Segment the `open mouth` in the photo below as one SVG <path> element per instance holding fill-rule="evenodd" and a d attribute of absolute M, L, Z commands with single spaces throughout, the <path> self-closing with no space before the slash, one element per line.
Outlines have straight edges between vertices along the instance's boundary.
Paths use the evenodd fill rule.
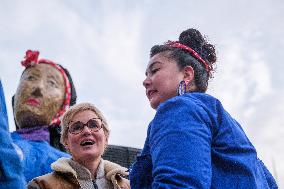
<path fill-rule="evenodd" d="M 156 90 L 149 90 L 147 93 L 147 95 L 149 100 L 152 99 L 153 95 L 154 94 L 158 91 Z"/>
<path fill-rule="evenodd" d="M 96 144 L 95 143 L 95 142 L 91 140 L 86 140 L 88 141 L 83 141 L 79 144 L 82 146 L 88 146 Z"/>

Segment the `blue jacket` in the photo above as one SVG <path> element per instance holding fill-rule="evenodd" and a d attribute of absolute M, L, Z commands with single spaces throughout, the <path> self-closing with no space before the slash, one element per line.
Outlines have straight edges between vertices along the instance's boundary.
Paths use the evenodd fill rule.
<path fill-rule="evenodd" d="M 2 85 L 1 80 L 0 81 L 0 189 L 21 189 L 25 188 L 25 182 L 21 165 L 20 160 L 12 144 L 12 140 L 10 134 L 8 130 L 8 120 L 5 101 Z"/>
<path fill-rule="evenodd" d="M 189 93 L 182 96 L 178 96 L 170 99 L 160 105 L 157 110 L 156 115 L 149 125 L 146 140 L 141 155 L 137 157 L 137 161 L 134 163 L 130 172 L 130 181 L 132 189 L 160 188 L 167 189 L 197 188 L 200 189 L 210 188 L 249 189 L 256 189 L 277 188 L 275 180 L 261 161 L 257 158 L 257 154 L 255 149 L 245 134 L 238 122 L 231 117 L 224 109 L 219 101 L 213 97 L 202 93 Z"/>
<path fill-rule="evenodd" d="M 16 131 L 11 134 L 14 144 L 16 144 L 19 148 L 19 154 L 21 154 L 22 152 L 23 158 L 22 162 L 24 174 L 26 181 L 28 182 L 34 178 L 44 174 L 52 172 L 50 165 L 54 162 L 61 157 L 71 157 L 70 155 L 57 149 L 53 147 L 46 141 L 34 141 L 23 139 Z"/>

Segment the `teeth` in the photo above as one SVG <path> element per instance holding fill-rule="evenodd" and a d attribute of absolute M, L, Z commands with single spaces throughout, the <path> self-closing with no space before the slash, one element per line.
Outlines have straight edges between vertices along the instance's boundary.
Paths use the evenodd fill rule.
<path fill-rule="evenodd" d="M 84 146 L 88 145 L 92 145 L 96 142 L 92 141 L 85 141 L 81 142 L 81 145 Z"/>

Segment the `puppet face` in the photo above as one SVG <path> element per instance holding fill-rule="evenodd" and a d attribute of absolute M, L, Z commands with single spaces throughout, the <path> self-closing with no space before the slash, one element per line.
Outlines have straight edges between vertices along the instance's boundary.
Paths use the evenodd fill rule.
<path fill-rule="evenodd" d="M 14 110 L 14 114 L 17 125 L 21 128 L 48 125 L 60 109 L 64 101 L 65 89 L 65 85 L 63 77 L 61 73 L 57 69 L 50 65 L 46 64 L 38 64 L 38 65 L 27 68 L 24 72 L 21 78 L 20 83 L 17 89 L 15 96 Z"/>

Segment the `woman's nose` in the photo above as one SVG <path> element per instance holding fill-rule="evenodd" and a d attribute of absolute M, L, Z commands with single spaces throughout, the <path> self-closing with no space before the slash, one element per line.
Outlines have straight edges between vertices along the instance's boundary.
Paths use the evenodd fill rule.
<path fill-rule="evenodd" d="M 146 89 L 150 84 L 150 82 L 151 82 L 149 77 L 146 77 L 144 81 L 143 80 L 143 85 Z"/>
<path fill-rule="evenodd" d="M 92 131 L 91 130 L 87 125 L 85 125 L 82 131 L 83 134 L 91 134 Z"/>

